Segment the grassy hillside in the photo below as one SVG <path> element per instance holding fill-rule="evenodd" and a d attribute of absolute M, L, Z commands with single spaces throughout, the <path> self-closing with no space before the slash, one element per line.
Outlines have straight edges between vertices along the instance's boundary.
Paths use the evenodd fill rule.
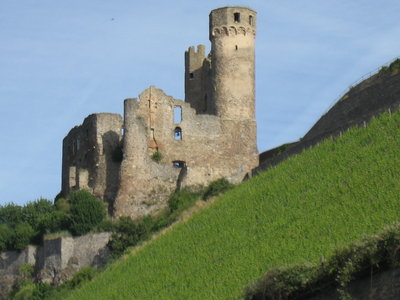
<path fill-rule="evenodd" d="M 378 233 L 385 225 L 400 221 L 400 154 L 400 112 L 390 116 L 385 114 L 365 128 L 349 130 L 342 138 L 327 141 L 296 156 L 226 193 L 207 208 L 131 256 L 114 264 L 93 281 L 73 293 L 68 299 L 231 299 L 241 296 L 247 285 L 272 267 L 319 261 L 321 256 L 330 257 L 334 247 L 348 244 L 366 234 Z"/>

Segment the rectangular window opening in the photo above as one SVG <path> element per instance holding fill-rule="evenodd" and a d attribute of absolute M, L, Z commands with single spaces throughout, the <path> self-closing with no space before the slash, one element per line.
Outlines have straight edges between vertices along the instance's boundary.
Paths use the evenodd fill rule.
<path fill-rule="evenodd" d="M 240 21 L 240 13 L 234 13 L 234 22 L 235 22 L 239 23 Z"/>
<path fill-rule="evenodd" d="M 253 16 L 250 15 L 249 18 L 249 24 L 252 25 L 253 25 Z"/>
<path fill-rule="evenodd" d="M 189 75 L 189 78 L 192 79 L 194 78 L 194 74 L 192 71 Z"/>
<path fill-rule="evenodd" d="M 175 106 L 174 109 L 174 124 L 180 124 L 182 121 L 182 107 L 180 106 Z"/>

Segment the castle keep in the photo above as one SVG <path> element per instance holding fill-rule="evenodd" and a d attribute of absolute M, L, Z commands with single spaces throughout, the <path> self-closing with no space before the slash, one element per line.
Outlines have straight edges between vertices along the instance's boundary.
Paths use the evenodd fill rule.
<path fill-rule="evenodd" d="M 123 215 L 138 217 L 156 213 L 166 206 L 168 194 L 179 188 L 206 184 L 223 176 L 232 182 L 240 182 L 250 170 L 258 165 L 258 157 L 256 141 L 254 60 L 255 56 L 256 12 L 246 7 L 223 7 L 210 12 L 209 35 L 211 50 L 209 55 L 205 57 L 205 46 L 191 47 L 185 53 L 185 101 L 172 98 L 156 87 L 151 86 L 140 94 L 139 98 L 125 99 L 124 104 L 124 116 L 107 113 L 92 114 L 85 119 L 82 125 L 73 128 L 63 140 L 62 190 L 64 196 L 74 189 L 87 189 L 108 203 L 110 213 L 116 217 Z"/>

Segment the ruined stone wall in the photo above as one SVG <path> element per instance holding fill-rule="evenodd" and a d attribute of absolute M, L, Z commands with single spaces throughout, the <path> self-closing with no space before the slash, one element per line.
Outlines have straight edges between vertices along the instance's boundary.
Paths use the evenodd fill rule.
<path fill-rule="evenodd" d="M 120 174 L 121 181 L 119 191 L 115 203 L 113 215 L 116 217 L 123 215 L 128 215 L 134 217 L 138 217 L 156 213 L 166 206 L 166 197 L 175 190 L 180 170 L 158 163 L 151 158 L 152 153 L 157 150 L 157 144 L 158 140 L 153 123 L 155 118 L 154 111 L 157 111 L 158 103 L 148 101 L 137 102 L 137 99 L 126 99 L 124 105 L 124 154 Z M 146 115 L 140 112 L 144 110 L 148 112 Z M 170 133 L 172 137 L 172 128 L 170 128 Z"/>
<path fill-rule="evenodd" d="M 118 158 L 118 149 L 121 145 L 122 117 L 117 114 L 102 113 L 98 114 L 92 114 L 85 119 L 82 125 L 73 128 L 63 140 L 62 192 L 66 196 L 71 190 L 80 189 L 86 189 L 108 202 L 115 198 L 119 183 L 119 172 L 120 162 Z"/>
<path fill-rule="evenodd" d="M 260 154 L 260 165 L 252 171 L 253 175 L 279 163 L 292 155 L 297 154 L 331 136 L 337 136 L 352 126 L 364 126 L 372 117 L 377 116 L 383 112 L 392 112 L 400 108 L 400 74 L 392 75 L 388 72 L 385 74 L 375 75 L 367 79 L 351 89 L 325 114 L 319 120 L 300 141 L 290 144 L 284 152 L 280 154 L 274 155 Z"/>
<path fill-rule="evenodd" d="M 212 95 L 211 74 L 211 60 L 210 56 L 206 58 L 205 55 L 205 45 L 197 45 L 197 52 L 192 45 L 185 53 L 185 102 L 189 103 L 191 107 L 195 109 L 197 114 L 215 114 L 215 107 L 212 102 L 211 95 Z"/>
<path fill-rule="evenodd" d="M 46 282 L 54 285 L 58 285 L 63 282 L 72 278 L 73 274 L 83 268 L 88 266 L 96 268 L 101 267 L 105 265 L 110 254 L 107 244 L 111 235 L 110 233 L 95 233 L 74 238 L 70 237 L 62 237 L 43 241 L 43 246 L 29 246 L 20 252 L 16 251 L 5 251 L 0 253 L 0 300 L 7 299 L 6 295 L 10 292 L 19 275 L 19 268 L 24 264 L 29 264 L 33 266 L 35 271 L 36 279 L 41 282 Z"/>
<path fill-rule="evenodd" d="M 343 131 L 352 126 L 359 125 L 380 113 L 389 109 L 393 111 L 399 107 L 400 103 L 400 73 L 396 75 L 391 75 L 389 71 L 384 74 L 380 74 L 375 75 L 349 90 L 328 112 L 321 117 L 318 121 L 303 138 L 305 140 L 310 140 L 322 135 L 333 134 L 340 131 Z"/>
<path fill-rule="evenodd" d="M 21 265 L 28 264 L 35 265 L 36 259 L 37 247 L 33 246 L 29 246 L 20 252 L 16 251 L 5 251 L 0 253 L 0 300 L 4 300 L 7 299 L 7 296 L 11 290 L 18 276 L 18 272 Z"/>
<path fill-rule="evenodd" d="M 185 102 L 165 95 L 163 91 L 153 87 L 148 88 L 136 99 L 125 99 L 124 114 L 123 156 L 121 166 L 109 159 L 113 151 L 121 141 L 121 119 L 118 115 L 106 114 L 97 114 L 89 116 L 81 126 L 74 128 L 64 140 L 63 163 L 63 190 L 65 194 L 74 189 L 86 188 L 110 203 L 115 199 L 110 211 L 114 217 L 128 215 L 136 218 L 150 214 L 155 214 L 166 206 L 168 196 L 178 188 L 207 184 L 214 180 L 224 177 L 235 183 L 240 182 L 248 171 L 258 165 L 256 138 L 254 58 L 255 22 L 255 11 L 244 7 L 224 7 L 210 12 L 210 40 L 212 45 L 210 54 L 206 59 L 204 45 L 199 45 L 196 52 L 193 46 L 185 53 Z M 180 120 L 174 120 L 174 111 L 177 107 L 181 112 Z M 152 160 L 153 155 L 162 153 L 161 161 Z M 85 144 L 78 142 L 85 139 Z"/>
<path fill-rule="evenodd" d="M 351 282 L 346 290 L 351 295 L 352 299 L 357 299 L 362 300 L 366 299 L 381 300 L 396 300 L 400 299 L 400 268 L 396 268 L 381 272 L 365 278 L 355 280 Z M 301 299 L 318 300 L 338 300 L 342 299 L 335 289 L 330 289 L 312 297 L 304 297 Z"/>
<path fill-rule="evenodd" d="M 240 182 L 247 172 L 257 164 L 257 153 L 247 146 L 252 143 L 251 137 L 255 135 L 255 121 L 239 122 L 228 120 L 223 121 L 215 115 L 199 114 L 187 103 L 168 96 L 161 90 L 151 86 L 141 94 L 138 101 L 134 99 L 125 100 L 125 109 L 124 157 L 121 169 L 121 187 L 116 201 L 115 216 L 126 215 L 138 217 L 159 212 L 167 203 L 167 196 L 178 187 L 207 184 L 212 181 L 225 176 L 232 182 Z M 180 107 L 182 112 L 180 123 L 174 123 L 174 107 Z M 151 157 L 156 151 L 162 154 L 162 161 L 156 162 Z"/>

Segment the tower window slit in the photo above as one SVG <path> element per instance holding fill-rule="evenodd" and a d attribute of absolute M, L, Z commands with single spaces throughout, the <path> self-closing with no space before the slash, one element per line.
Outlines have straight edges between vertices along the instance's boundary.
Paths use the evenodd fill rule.
<path fill-rule="evenodd" d="M 192 71 L 189 75 L 189 78 L 192 79 L 194 78 L 194 74 Z"/>
<path fill-rule="evenodd" d="M 234 13 L 234 22 L 235 22 L 239 23 L 240 21 L 240 13 Z"/>
<path fill-rule="evenodd" d="M 249 24 L 252 25 L 253 25 L 253 16 L 250 15 L 249 18 Z"/>

